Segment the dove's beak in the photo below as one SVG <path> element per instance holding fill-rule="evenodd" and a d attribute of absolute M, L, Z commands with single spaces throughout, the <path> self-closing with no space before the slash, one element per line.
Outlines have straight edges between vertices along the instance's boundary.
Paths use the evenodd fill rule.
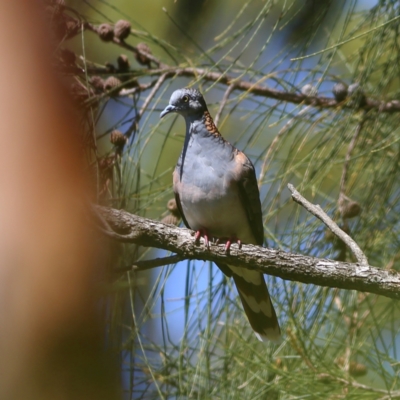
<path fill-rule="evenodd" d="M 161 112 L 160 117 L 161 118 L 168 114 L 172 112 L 176 112 L 176 107 L 170 104 L 171 105 L 169 105 Z"/>

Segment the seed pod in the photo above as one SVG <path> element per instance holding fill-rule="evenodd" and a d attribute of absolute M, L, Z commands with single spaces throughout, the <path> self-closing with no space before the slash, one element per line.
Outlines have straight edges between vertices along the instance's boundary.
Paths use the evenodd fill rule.
<path fill-rule="evenodd" d="M 358 377 L 366 375 L 367 371 L 367 367 L 363 364 L 359 363 L 355 361 L 350 361 L 349 364 L 349 374 L 355 377 Z M 336 364 L 341 367 L 343 367 L 345 363 L 345 359 L 343 357 L 339 357 L 336 361 Z"/>
<path fill-rule="evenodd" d="M 301 88 L 301 92 L 304 96 L 308 97 L 312 97 L 317 95 L 318 91 L 316 87 L 310 84 L 306 84 Z"/>
<path fill-rule="evenodd" d="M 121 81 L 117 78 L 113 76 L 111 76 L 107 78 L 104 83 L 104 89 L 107 91 L 109 91 L 121 85 Z"/>
<path fill-rule="evenodd" d="M 337 102 L 341 102 L 345 100 L 348 94 L 348 87 L 346 84 L 339 82 L 333 86 L 332 92 Z"/>
<path fill-rule="evenodd" d="M 354 377 L 360 377 L 366 375 L 368 371 L 366 366 L 363 364 L 352 361 L 349 366 L 349 373 Z"/>
<path fill-rule="evenodd" d="M 102 93 L 104 90 L 104 80 L 99 76 L 92 76 L 89 81 L 95 90 L 96 93 Z"/>
<path fill-rule="evenodd" d="M 346 204 L 340 209 L 341 215 L 343 219 L 348 219 L 353 218 L 361 214 L 362 209 L 359 203 L 355 201 L 351 201 Z"/>
<path fill-rule="evenodd" d="M 110 142 L 114 145 L 119 147 L 123 146 L 122 147 L 126 144 L 127 140 L 126 136 L 120 131 L 118 130 L 113 130 L 110 135 Z"/>
<path fill-rule="evenodd" d="M 122 54 L 117 58 L 118 68 L 120 72 L 125 72 L 129 71 L 130 67 L 128 56 L 124 54 Z"/>
<path fill-rule="evenodd" d="M 353 218 L 361 214 L 362 209 L 359 203 L 353 200 L 342 194 L 340 194 L 338 205 L 338 208 L 341 215 L 342 219 L 346 219 Z"/>
<path fill-rule="evenodd" d="M 144 55 L 143 55 L 139 53 L 135 53 L 135 57 L 138 63 L 142 65 L 147 65 L 149 69 L 150 67 L 151 61 Z M 152 54 L 151 50 L 147 44 L 143 43 L 139 43 L 137 46 L 137 49 L 141 52 L 146 53 L 151 55 Z"/>
<path fill-rule="evenodd" d="M 112 73 L 116 72 L 116 68 L 115 67 L 112 63 L 108 62 L 106 62 L 105 65 L 106 70 L 108 73 Z"/>
<path fill-rule="evenodd" d="M 123 20 L 119 20 L 115 25 L 114 29 L 114 33 L 115 37 L 121 40 L 122 40 L 126 39 L 129 35 L 131 31 L 131 25 L 129 21 Z"/>
<path fill-rule="evenodd" d="M 352 83 L 348 88 L 348 96 L 349 96 L 351 100 L 349 104 L 355 107 L 363 107 L 366 103 L 366 97 L 364 93 L 362 88 L 359 83 Z"/>
<path fill-rule="evenodd" d="M 170 214 L 162 218 L 161 222 L 162 222 L 166 224 L 175 225 L 175 226 L 178 225 L 179 221 L 179 217 L 176 216 L 172 214 Z"/>
<path fill-rule="evenodd" d="M 114 30 L 112 26 L 110 24 L 104 23 L 105 24 L 101 24 L 97 29 L 97 32 L 102 41 L 106 41 L 104 42 L 112 41 L 114 37 Z"/>
<path fill-rule="evenodd" d="M 178 217 L 180 217 L 180 213 L 178 208 L 176 202 L 175 198 L 173 198 L 168 201 L 167 206 L 168 209 L 171 213 L 172 214 Z"/>

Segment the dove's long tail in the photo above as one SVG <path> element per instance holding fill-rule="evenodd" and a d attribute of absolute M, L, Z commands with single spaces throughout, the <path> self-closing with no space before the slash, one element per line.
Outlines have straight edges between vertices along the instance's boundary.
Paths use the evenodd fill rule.
<path fill-rule="evenodd" d="M 236 285 L 246 314 L 251 326 L 259 340 L 264 341 L 267 339 L 276 342 L 280 341 L 281 334 L 279 325 L 263 275 L 259 272 L 229 265 L 229 267 L 233 273 L 232 276 Z"/>

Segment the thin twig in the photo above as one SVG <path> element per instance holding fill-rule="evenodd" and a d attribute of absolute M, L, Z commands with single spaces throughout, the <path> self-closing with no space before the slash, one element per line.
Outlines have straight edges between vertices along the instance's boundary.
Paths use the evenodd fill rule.
<path fill-rule="evenodd" d="M 357 382 L 344 379 L 333 375 L 329 373 L 323 373 L 317 374 L 318 371 L 302 348 L 301 349 L 296 338 L 292 331 L 289 328 L 287 331 L 288 336 L 293 348 L 299 355 L 303 360 L 308 367 L 315 373 L 316 373 L 319 380 L 323 380 L 336 381 L 341 383 L 347 386 L 351 386 L 360 389 L 371 392 L 382 393 L 387 393 L 387 391 L 383 389 L 377 389 L 366 385 L 360 384 Z"/>
<path fill-rule="evenodd" d="M 390 400 L 396 398 L 400 398 L 400 391 L 394 391 L 396 392 L 391 392 L 388 394 L 382 397 L 376 400 Z"/>
<path fill-rule="evenodd" d="M 308 201 L 296 190 L 292 184 L 288 184 L 288 187 L 292 194 L 292 197 L 294 201 L 301 205 L 309 212 L 318 218 L 340 239 L 347 245 L 355 256 L 360 265 L 368 265 L 368 261 L 367 258 L 354 240 L 342 230 L 338 226 L 322 209 L 319 205 L 314 205 Z"/>
<path fill-rule="evenodd" d="M 340 184 L 340 194 L 346 194 L 346 189 L 348 178 L 348 172 L 349 166 L 351 159 L 351 155 L 355 147 L 358 138 L 361 132 L 364 125 L 365 120 L 364 116 L 363 118 L 359 123 L 357 126 L 353 136 L 348 147 L 345 159 L 343 166 L 342 174 Z M 339 200 L 340 202 L 340 197 Z"/>
<path fill-rule="evenodd" d="M 133 88 L 129 88 L 129 89 L 124 88 L 119 92 L 118 96 L 121 97 L 125 97 L 129 96 L 138 92 L 143 92 L 154 86 L 157 82 L 159 80 L 154 80 L 146 84 L 141 84 Z M 124 85 L 124 81 L 122 84 Z"/>
<path fill-rule="evenodd" d="M 228 99 L 234 88 L 235 87 L 234 84 L 230 84 L 232 85 L 229 85 L 225 92 L 223 97 L 218 111 L 216 115 L 215 114 L 214 122 L 216 126 L 218 126 L 219 120 L 225 106 L 228 100 Z"/>
<path fill-rule="evenodd" d="M 161 75 L 157 81 L 149 94 L 146 98 L 141 108 L 133 120 L 132 123 L 128 129 L 127 128 L 126 134 L 129 138 L 132 134 L 132 132 L 136 131 L 138 127 L 138 124 L 141 118 L 152 100 L 157 92 L 164 81 L 166 77 L 165 75 Z"/>
<path fill-rule="evenodd" d="M 149 94 L 146 98 L 138 114 L 138 118 L 140 119 L 152 100 L 155 95 L 166 78 L 166 74 L 164 74 L 160 76 L 153 88 Z"/>
<path fill-rule="evenodd" d="M 387 393 L 387 390 L 383 389 L 375 388 L 362 384 L 359 383 L 355 381 L 349 381 L 345 379 L 334 376 L 332 376 L 332 379 L 336 381 L 340 382 L 346 385 L 351 386 L 355 388 L 362 389 L 366 391 L 378 393 Z"/>
<path fill-rule="evenodd" d="M 303 360 L 308 367 L 316 374 L 319 370 L 315 367 L 306 353 L 299 343 L 292 329 L 288 328 L 286 331 L 292 347 L 299 355 Z"/>
<path fill-rule="evenodd" d="M 294 121 L 307 112 L 308 112 L 312 105 L 308 105 L 308 106 L 304 108 L 296 115 L 289 120 L 280 130 L 271 143 L 265 156 L 258 181 L 258 185 L 261 186 L 262 183 L 267 170 L 268 170 L 271 160 L 270 156 L 275 149 L 278 143 L 281 138 L 288 130 L 294 122 Z"/>

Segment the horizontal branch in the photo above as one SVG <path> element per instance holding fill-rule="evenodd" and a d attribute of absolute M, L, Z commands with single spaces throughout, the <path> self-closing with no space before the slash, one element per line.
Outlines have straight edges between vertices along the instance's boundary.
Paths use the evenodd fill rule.
<path fill-rule="evenodd" d="M 168 250 L 188 259 L 206 260 L 254 269 L 263 273 L 279 277 L 283 279 L 318 285 L 366 292 L 383 295 L 391 298 L 400 299 L 400 273 L 381 269 L 367 265 L 361 265 L 354 263 L 348 263 L 290 253 L 284 251 L 243 244 L 240 250 L 235 245 L 231 247 L 229 256 L 224 252 L 224 245 L 216 245 L 211 243 L 210 250 L 205 249 L 203 241 L 197 245 L 194 241 L 194 232 L 184 228 L 180 228 L 134 215 L 122 210 L 99 206 L 94 206 L 96 214 L 100 215 L 100 223 L 108 225 L 108 229 L 114 229 L 108 234 L 113 238 L 120 241 L 133 243 L 148 247 L 153 247 Z M 101 230 L 105 232 L 104 226 Z"/>
<path fill-rule="evenodd" d="M 291 103 L 308 105 L 312 107 L 323 108 L 336 108 L 338 106 L 351 109 L 358 108 L 366 111 L 374 109 L 380 112 L 389 113 L 400 112 L 400 101 L 396 100 L 382 101 L 367 97 L 367 96 L 356 106 L 354 101 L 344 101 L 338 102 L 335 98 L 315 95 L 309 95 L 301 93 L 301 89 L 297 92 L 289 92 L 272 88 L 266 85 L 259 84 L 239 79 L 228 75 L 224 72 L 216 72 L 209 69 L 189 67 L 183 68 L 179 66 L 174 66 L 163 63 L 149 52 L 145 52 L 139 48 L 130 44 L 123 40 L 114 37 L 112 41 L 114 44 L 139 56 L 149 64 L 152 63 L 157 67 L 145 70 L 137 71 L 133 71 L 136 78 L 143 76 L 159 76 L 163 75 L 166 78 L 173 78 L 177 76 L 184 76 L 198 80 L 201 79 L 208 81 L 220 83 L 229 87 L 231 91 L 236 90 Z M 87 22 L 83 25 L 87 29 L 97 33 L 99 28 Z M 105 68 L 103 72 L 109 74 L 111 73 Z M 127 72 L 123 72 L 126 77 Z M 124 82 L 121 86 L 123 89 Z M 80 69 L 80 73 L 84 72 Z"/>
<path fill-rule="evenodd" d="M 395 100 L 385 102 L 366 97 L 363 103 L 356 107 L 353 102 L 339 102 L 334 98 L 322 96 L 310 96 L 300 93 L 283 91 L 266 86 L 238 79 L 219 72 L 211 72 L 207 69 L 187 67 L 189 68 L 171 67 L 165 67 L 158 70 L 152 70 L 152 74 L 164 74 L 168 77 L 183 76 L 199 79 L 200 77 L 207 81 L 217 82 L 232 87 L 232 90 L 237 90 L 260 96 L 274 99 L 295 104 L 301 104 L 308 105 L 319 108 L 336 108 L 340 104 L 341 107 L 352 109 L 357 108 L 366 110 L 366 111 L 374 109 L 380 112 L 392 113 L 400 111 L 400 101 Z"/>

